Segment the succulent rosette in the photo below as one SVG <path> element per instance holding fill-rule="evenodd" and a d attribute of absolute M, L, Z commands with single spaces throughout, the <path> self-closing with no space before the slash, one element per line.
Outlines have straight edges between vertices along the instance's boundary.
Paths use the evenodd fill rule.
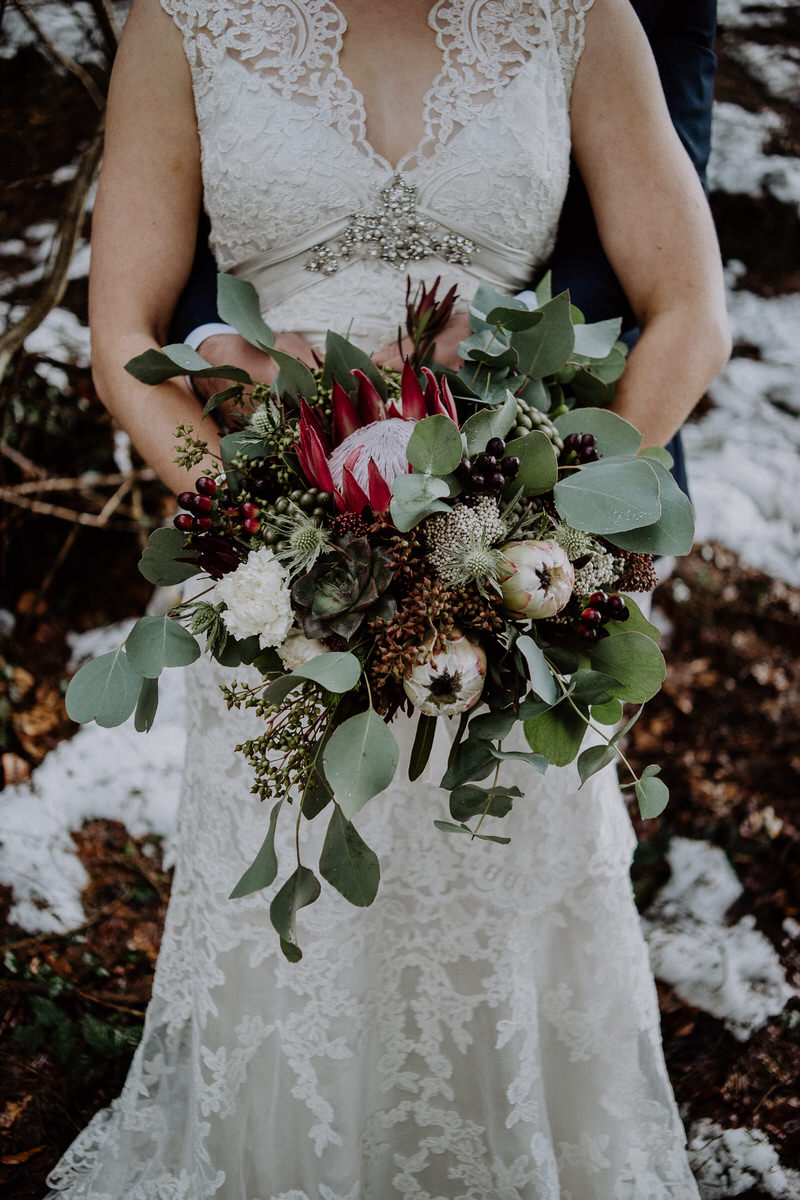
<path fill-rule="evenodd" d="M 408 671 L 403 681 L 405 693 L 416 709 L 423 714 L 433 716 L 452 716 L 468 711 L 479 701 L 483 689 L 487 667 L 486 653 L 478 643 L 471 641 L 458 631 L 452 631 L 439 650 L 433 650 L 439 638 L 433 637 L 421 648 L 419 659 Z"/>
<path fill-rule="evenodd" d="M 574 584 L 574 569 L 565 551 L 554 540 L 541 541 L 511 541 L 502 546 L 501 551 L 511 569 L 500 584 L 505 609 L 513 618 L 537 620 L 552 617 L 563 610 L 572 596 Z"/>
<path fill-rule="evenodd" d="M 393 574 L 386 552 L 382 547 L 373 545 L 365 538 L 346 534 L 325 554 L 320 557 L 309 572 L 298 579 L 292 589 L 292 600 L 301 619 L 306 638 L 312 639 L 328 637 L 333 633 L 347 642 L 351 641 L 367 617 L 391 618 L 395 610 L 395 600 L 387 593 Z"/>

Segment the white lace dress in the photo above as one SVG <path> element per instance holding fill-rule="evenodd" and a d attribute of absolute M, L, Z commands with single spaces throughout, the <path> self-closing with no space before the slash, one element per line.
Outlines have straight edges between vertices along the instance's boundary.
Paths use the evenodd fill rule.
<path fill-rule="evenodd" d="M 50 1176 L 54 1196 L 98 1200 L 578 1200 L 688 1200 L 697 1196 L 662 1056 L 655 994 L 627 875 L 634 839 L 612 771 L 606 770 L 578 791 L 574 769 L 550 770 L 544 778 L 511 763 L 505 777 L 528 792 L 503 824 L 510 846 L 476 843 L 437 832 L 431 822 L 447 815 L 446 794 L 438 789 L 446 746 L 437 746 L 427 780 L 410 785 L 402 761 L 393 787 L 365 807 L 356 824 L 384 863 L 379 896 L 371 909 L 355 910 L 329 889 L 298 918 L 303 961 L 291 966 L 280 953 L 263 894 L 232 902 L 226 898 L 265 835 L 269 812 L 250 794 L 248 768 L 232 748 L 244 738 L 248 717 L 228 714 L 219 697 L 217 668 L 201 661 L 189 679 L 190 734 L 175 883 L 145 1031 L 121 1098 L 92 1121 Z M 550 251 L 569 166 L 568 99 L 589 0 L 437 0 L 429 15 L 443 63 L 426 99 L 426 136 L 418 150 L 393 167 L 366 142 L 364 103 L 337 66 L 346 24 L 333 0 L 162 0 L 183 33 L 194 82 L 208 208 L 220 265 L 255 281 L 273 328 L 300 331 L 318 344 L 330 326 L 370 349 L 391 342 L 404 312 L 405 273 L 379 258 L 353 256 L 330 275 L 306 270 L 311 245 L 341 236 L 353 212 L 372 212 L 397 169 L 414 193 L 418 214 L 477 244 L 470 264 L 456 266 L 431 257 L 410 265 L 412 277 L 432 281 L 439 272 L 468 299 L 482 278 L 508 292 L 525 285 Z M 313 865 L 327 821 L 324 815 L 304 825 L 304 860 Z M 278 838 L 282 880 L 293 868 L 292 819 Z M 400 720 L 393 727 L 407 754 L 410 730 Z"/>

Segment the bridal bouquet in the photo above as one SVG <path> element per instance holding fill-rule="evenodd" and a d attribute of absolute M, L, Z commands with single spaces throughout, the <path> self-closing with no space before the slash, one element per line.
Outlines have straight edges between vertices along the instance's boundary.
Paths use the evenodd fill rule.
<path fill-rule="evenodd" d="M 250 390 L 244 427 L 222 438 L 219 471 L 199 476 L 173 525 L 152 533 L 139 567 L 152 583 L 171 586 L 198 576 L 199 588 L 164 616 L 140 619 L 121 648 L 83 666 L 70 683 L 66 704 L 72 719 L 115 726 L 135 714 L 136 728 L 147 731 L 155 718 L 161 670 L 191 663 L 204 651 L 230 671 L 227 705 L 255 710 L 262 731 L 239 747 L 254 771 L 253 791 L 273 804 L 266 840 L 231 894 L 235 898 L 272 885 L 278 874 L 274 832 L 283 809 L 293 807 L 298 825 L 330 810 L 318 874 L 355 905 L 369 906 L 378 891 L 380 864 L 353 824 L 363 806 L 392 783 L 400 756 L 390 721 L 401 708 L 417 720 L 408 774 L 413 781 L 426 769 L 439 719 L 455 717 L 457 727 L 442 787 L 449 791 L 449 813 L 433 822 L 444 833 L 507 843 L 493 822 L 507 814 L 522 791 L 501 781 L 504 760 L 522 760 L 537 772 L 575 760 L 582 782 L 619 756 L 628 770 L 643 816 L 657 816 L 668 799 L 656 765 L 636 776 L 618 746 L 642 708 L 621 726 L 624 702 L 640 706 L 657 692 L 666 673 L 656 631 L 628 594 L 654 587 L 653 554 L 687 552 L 693 533 L 690 505 L 671 479 L 664 450 L 643 448 L 637 430 L 606 407 L 625 365 L 617 321 L 586 325 L 566 293 L 552 298 L 544 281 L 535 311 L 482 285 L 469 308 L 473 333 L 460 347 L 465 366 L 455 374 L 424 365 L 455 296 L 436 302 L 436 288 L 408 301 L 408 325 L 416 350 L 401 372 L 378 368 L 367 355 L 333 332 L 328 335 L 324 363 L 316 372 L 275 349 L 252 287 L 225 275 L 220 278 L 220 313 L 247 338 L 273 356 L 280 370 L 272 386 L 254 385 L 241 369 L 212 367 L 184 345 L 147 352 L 127 365 L 134 376 L 154 385 L 178 373 L 226 379 L 232 385 L 208 402 L 206 413 Z M 298 864 L 271 901 L 270 915 L 286 956 L 298 960 L 295 911 L 321 894 L 316 871 Z M 178 461 L 191 468 L 208 454 L 190 427 L 180 427 Z M 523 731 L 514 748 L 503 748 L 516 726 Z"/>

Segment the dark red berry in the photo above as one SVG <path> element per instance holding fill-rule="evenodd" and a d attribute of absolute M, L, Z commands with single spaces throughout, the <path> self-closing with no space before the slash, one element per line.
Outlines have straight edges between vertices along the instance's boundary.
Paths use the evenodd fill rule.
<path fill-rule="evenodd" d="M 595 435 L 589 433 L 580 434 L 580 444 L 583 449 L 596 447 L 596 439 Z"/>
<path fill-rule="evenodd" d="M 626 620 L 630 615 L 624 600 L 619 594 L 614 594 L 609 597 L 607 604 L 607 610 L 611 618 L 615 620 L 622 621 Z"/>
<path fill-rule="evenodd" d="M 504 474 L 498 470 L 488 475 L 487 480 L 487 485 L 490 490 L 499 490 L 504 487 L 506 480 Z"/>
<path fill-rule="evenodd" d="M 586 605 L 589 607 L 601 609 L 601 610 L 607 605 L 609 597 L 605 592 L 599 590 L 591 594 Z"/>
<path fill-rule="evenodd" d="M 258 517 L 260 512 L 259 506 L 250 501 L 244 501 L 239 506 L 239 511 L 242 517 L 246 519 L 254 519 Z"/>
<path fill-rule="evenodd" d="M 195 485 L 198 493 L 205 496 L 214 496 L 217 490 L 217 484 L 213 478 L 205 476 L 198 478 Z"/>
<path fill-rule="evenodd" d="M 603 616 L 599 609 L 588 607 L 581 612 L 581 620 L 585 625 L 592 626 L 597 626 L 603 623 Z"/>
<path fill-rule="evenodd" d="M 485 490 L 486 484 L 486 477 L 482 474 L 478 472 L 474 472 L 470 475 L 468 487 L 471 492 L 479 492 Z"/>
<path fill-rule="evenodd" d="M 223 488 L 219 493 L 217 498 L 220 505 L 224 507 L 230 505 L 232 501 L 232 495 L 229 488 Z"/>
<path fill-rule="evenodd" d="M 491 471 L 496 467 L 497 463 L 496 456 L 485 452 L 478 455 L 475 460 L 474 466 L 479 472 L 484 473 Z"/>
<path fill-rule="evenodd" d="M 600 632 L 597 626 L 587 625 L 582 623 L 577 626 L 577 633 L 580 638 L 586 642 L 591 643 L 597 640 Z"/>
<path fill-rule="evenodd" d="M 190 507 L 192 512 L 199 516 L 205 516 L 211 511 L 213 504 L 212 496 L 206 495 L 196 495 L 194 498 Z"/>
<path fill-rule="evenodd" d="M 179 530 L 187 533 L 192 531 L 194 520 L 189 513 L 184 512 L 177 515 L 173 521 L 174 526 Z"/>
<path fill-rule="evenodd" d="M 499 462 L 499 468 L 506 479 L 512 479 L 516 477 L 519 472 L 521 463 L 519 458 L 515 456 L 506 456 Z"/>
<path fill-rule="evenodd" d="M 188 491 L 184 491 L 179 494 L 177 498 L 179 506 L 184 509 L 191 509 L 196 495 L 194 492 Z"/>
<path fill-rule="evenodd" d="M 578 452 L 578 459 L 580 463 L 584 464 L 600 460 L 599 459 L 599 455 L 595 447 L 582 447 Z"/>
<path fill-rule="evenodd" d="M 192 527 L 194 532 L 201 533 L 205 533 L 210 532 L 213 526 L 212 518 L 205 516 L 200 516 L 195 518 L 194 518 Z"/>
<path fill-rule="evenodd" d="M 577 450 L 580 446 L 581 442 L 581 435 L 579 434 L 573 433 L 566 436 L 563 443 L 564 451 L 567 453 Z"/>
<path fill-rule="evenodd" d="M 471 466 L 469 458 L 462 458 L 458 465 L 455 469 L 454 473 L 461 483 L 466 483 L 469 481 L 471 474 Z"/>
<path fill-rule="evenodd" d="M 260 530 L 260 522 L 256 519 L 252 517 L 247 517 L 242 523 L 242 528 L 245 533 L 249 535 L 254 535 Z"/>
<path fill-rule="evenodd" d="M 493 456 L 497 459 L 501 458 L 505 451 L 506 445 L 504 440 L 499 437 L 493 437 L 488 442 L 486 448 L 486 453 Z"/>
<path fill-rule="evenodd" d="M 264 497 L 268 495 L 270 488 L 270 484 L 268 479 L 261 477 L 252 480 L 250 485 L 253 492 L 260 497 Z"/>

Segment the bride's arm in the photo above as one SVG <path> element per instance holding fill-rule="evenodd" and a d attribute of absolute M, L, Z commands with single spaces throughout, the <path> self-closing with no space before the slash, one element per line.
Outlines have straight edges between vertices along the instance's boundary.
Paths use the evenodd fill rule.
<path fill-rule="evenodd" d="M 603 246 L 643 331 L 619 387 L 614 409 L 642 430 L 645 445 L 664 444 L 677 430 L 729 356 L 730 344 L 719 250 L 708 205 L 691 164 L 671 124 L 647 40 L 627 0 L 597 0 L 587 16 L 585 48 L 576 72 L 571 107 L 573 150 L 590 197 Z"/>
<path fill-rule="evenodd" d="M 123 369 L 126 361 L 148 349 L 166 343 L 169 319 L 192 264 L 201 192 L 198 139 L 189 71 L 178 30 L 156 0 L 134 0 L 117 56 L 109 94 L 105 153 L 92 224 L 92 261 L 90 279 L 90 314 L 94 381 L 101 399 L 131 436 L 140 453 L 175 492 L 188 488 L 199 471 L 187 472 L 173 464 L 175 426 L 191 422 L 213 451 L 218 450 L 218 433 L 212 420 L 201 421 L 201 406 L 182 381 L 172 381 L 155 388 L 139 383 Z"/>

